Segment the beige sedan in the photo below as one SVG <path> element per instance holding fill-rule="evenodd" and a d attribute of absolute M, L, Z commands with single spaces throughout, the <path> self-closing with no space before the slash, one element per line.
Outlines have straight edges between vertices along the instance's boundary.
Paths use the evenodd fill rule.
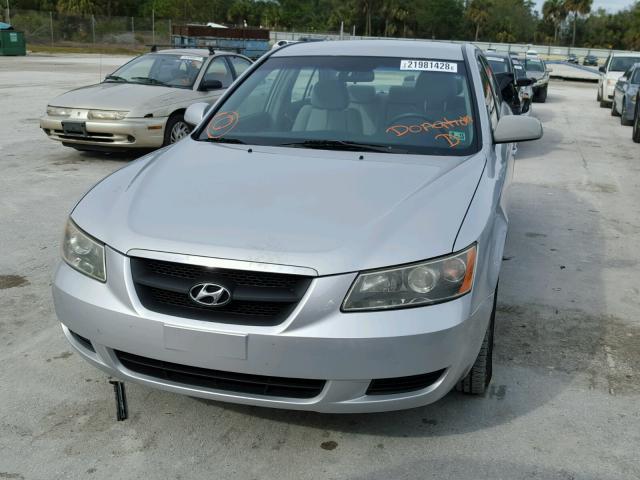
<path fill-rule="evenodd" d="M 211 52 L 205 49 L 173 49 L 149 53 L 135 58 L 107 76 L 102 83 L 73 90 L 53 99 L 47 107 L 46 115 L 40 119 L 40 126 L 48 137 L 79 150 L 115 151 L 134 148 L 151 149 L 174 143 L 190 133 L 191 128 L 184 120 L 184 111 L 190 104 L 198 102 L 214 103 L 231 83 L 251 65 L 251 60 L 243 56 L 226 52 Z"/>

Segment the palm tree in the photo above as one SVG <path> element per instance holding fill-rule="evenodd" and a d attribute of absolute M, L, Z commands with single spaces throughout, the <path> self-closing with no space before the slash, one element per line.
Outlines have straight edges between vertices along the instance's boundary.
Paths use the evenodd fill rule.
<path fill-rule="evenodd" d="M 478 41 L 479 34 L 482 26 L 483 26 L 489 21 L 489 10 L 492 5 L 491 0 L 472 0 L 468 5 L 466 13 L 469 19 L 475 26 L 475 41 Z"/>
<path fill-rule="evenodd" d="M 542 9 L 543 17 L 551 22 L 554 26 L 554 44 L 557 43 L 558 32 L 560 25 L 566 18 L 568 13 L 566 9 L 564 0 L 548 0 L 544 2 Z"/>
<path fill-rule="evenodd" d="M 573 13 L 573 29 L 572 46 L 575 46 L 576 30 L 577 16 L 581 14 L 582 15 L 588 14 L 591 10 L 592 0 L 564 0 L 564 7 L 567 12 Z"/>

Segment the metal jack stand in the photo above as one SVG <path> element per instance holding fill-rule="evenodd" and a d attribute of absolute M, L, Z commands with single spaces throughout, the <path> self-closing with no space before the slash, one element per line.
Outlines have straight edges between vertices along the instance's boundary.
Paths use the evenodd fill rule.
<path fill-rule="evenodd" d="M 109 380 L 109 383 L 113 385 L 115 395 L 116 407 L 116 415 L 117 421 L 125 421 L 128 417 L 128 409 L 126 397 L 125 386 L 123 382 L 115 380 Z"/>

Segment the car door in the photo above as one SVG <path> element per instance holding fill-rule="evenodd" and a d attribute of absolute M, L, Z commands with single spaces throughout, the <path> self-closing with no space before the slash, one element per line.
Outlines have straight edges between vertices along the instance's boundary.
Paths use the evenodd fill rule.
<path fill-rule="evenodd" d="M 631 74 L 632 74 L 632 69 L 630 68 L 620 77 L 616 83 L 614 91 L 614 96 L 616 104 L 619 107 L 618 110 L 620 113 L 622 108 L 622 103 L 624 98 Z"/>
<path fill-rule="evenodd" d="M 231 66 L 226 55 L 221 55 L 213 58 L 205 68 L 205 72 L 200 79 L 196 91 L 196 102 L 205 102 L 213 105 L 233 82 L 234 76 Z M 220 86 L 213 88 L 207 85 L 212 81 L 220 81 Z"/>
<path fill-rule="evenodd" d="M 502 100 L 497 90 L 497 85 L 493 76 L 492 70 L 487 61 L 482 55 L 478 55 L 477 60 L 481 79 L 485 105 L 489 116 L 492 130 L 495 128 L 500 118 L 504 115 L 508 115 L 512 114 L 511 109 L 507 103 Z M 502 193 L 500 202 L 505 212 L 507 211 L 507 197 L 506 192 L 513 176 L 513 144 L 499 144 L 493 146 L 493 156 L 487 160 L 493 163 L 493 171 L 497 178 L 499 187 Z"/>

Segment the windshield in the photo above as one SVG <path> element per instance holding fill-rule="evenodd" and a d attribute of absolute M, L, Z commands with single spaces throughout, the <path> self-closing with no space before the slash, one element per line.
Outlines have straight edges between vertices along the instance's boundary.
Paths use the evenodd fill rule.
<path fill-rule="evenodd" d="M 232 143 L 309 148 L 448 155 L 466 155 L 476 150 L 475 117 L 464 63 L 426 59 L 420 60 L 382 57 L 310 56 L 270 58 L 256 70 L 219 106 L 200 136 L 200 140 Z"/>
<path fill-rule="evenodd" d="M 610 64 L 609 71 L 615 71 L 624 72 L 629 68 L 635 63 L 640 61 L 640 57 L 613 57 Z"/>
<path fill-rule="evenodd" d="M 486 57 L 495 75 L 496 74 L 501 73 L 505 73 L 509 72 L 508 64 L 506 58 L 496 57 Z"/>
<path fill-rule="evenodd" d="M 544 64 L 540 60 L 536 60 L 526 59 L 525 62 L 525 67 L 527 71 L 538 72 L 544 72 L 545 70 Z"/>
<path fill-rule="evenodd" d="M 205 57 L 190 55 L 160 54 L 147 54 L 136 58 L 115 71 L 112 75 L 106 76 L 105 82 L 119 82 L 136 83 L 183 88 L 191 88 L 195 81 L 205 61 Z"/>
<path fill-rule="evenodd" d="M 517 63 L 514 62 L 514 66 L 515 74 L 517 79 L 523 79 L 527 78 L 526 72 L 525 72 L 524 68 L 519 62 Z"/>

